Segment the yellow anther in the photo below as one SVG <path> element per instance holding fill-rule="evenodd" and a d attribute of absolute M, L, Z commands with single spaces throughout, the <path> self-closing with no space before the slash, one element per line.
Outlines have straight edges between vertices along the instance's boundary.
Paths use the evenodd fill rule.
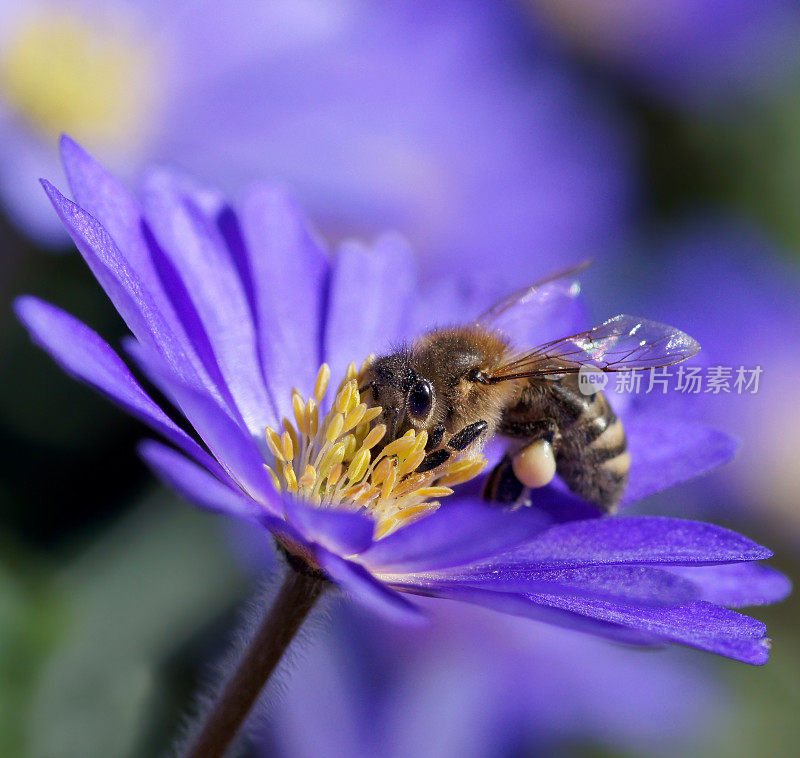
<path fill-rule="evenodd" d="M 343 387 L 337 395 L 335 403 L 335 410 L 341 413 L 347 413 L 354 392 L 357 392 L 357 381 L 354 379 L 346 382 Z"/>
<path fill-rule="evenodd" d="M 371 456 L 368 450 L 363 448 L 356 453 L 348 468 L 347 474 L 349 481 L 353 484 L 357 484 L 363 477 L 369 465 Z"/>
<path fill-rule="evenodd" d="M 342 432 L 344 425 L 344 417 L 342 413 L 336 413 L 331 419 L 325 432 L 325 437 L 328 443 L 332 443 L 338 439 Z"/>
<path fill-rule="evenodd" d="M 287 418 L 283 418 L 282 422 L 285 433 L 288 433 L 291 438 L 293 449 L 297 455 L 299 454 L 301 447 L 299 438 L 294 427 Z"/>
<path fill-rule="evenodd" d="M 307 465 L 303 474 L 298 483 L 301 489 L 311 490 L 316 482 L 317 473 L 313 466 Z"/>
<path fill-rule="evenodd" d="M 422 430 L 416 437 L 415 449 L 418 451 L 424 450 L 427 444 L 428 438 L 428 434 L 427 430 Z"/>
<path fill-rule="evenodd" d="M 385 435 L 387 429 L 384 424 L 378 424 L 372 429 L 370 431 L 362 442 L 361 447 L 364 450 L 369 450 L 375 446 Z"/>
<path fill-rule="evenodd" d="M 351 460 L 355 454 L 357 449 L 357 442 L 355 436 L 351 434 L 346 435 L 342 440 L 345 444 L 345 460 Z"/>
<path fill-rule="evenodd" d="M 345 417 L 343 431 L 347 432 L 348 431 L 360 424 L 366 412 L 367 408 L 364 403 L 359 403 L 355 408 L 348 412 L 347 416 Z"/>
<path fill-rule="evenodd" d="M 298 488 L 298 485 L 295 473 L 290 464 L 286 463 L 283 465 L 282 472 L 286 483 L 286 487 L 289 492 L 296 492 Z"/>
<path fill-rule="evenodd" d="M 299 394 L 292 394 L 292 400 L 293 410 L 298 430 L 303 434 L 309 434 L 308 424 L 307 426 L 308 417 L 305 405 L 302 398 Z"/>
<path fill-rule="evenodd" d="M 314 398 L 319 405 L 326 394 L 331 374 L 329 365 L 327 363 L 323 363 L 319 370 L 316 380 L 314 390 Z"/>
<path fill-rule="evenodd" d="M 393 461 L 389 457 L 384 457 L 378 464 L 372 472 L 371 481 L 374 485 L 378 485 L 382 483 L 389 473 L 394 467 Z"/>
<path fill-rule="evenodd" d="M 385 457 L 395 455 L 400 455 L 409 451 L 414 447 L 414 438 L 406 435 L 395 440 L 386 445 L 380 454 Z"/>
<path fill-rule="evenodd" d="M 400 467 L 400 475 L 403 476 L 414 471 L 420 464 L 425 457 L 426 454 L 424 449 L 416 452 L 412 452 L 408 457 L 404 459 Z"/>
<path fill-rule="evenodd" d="M 266 441 L 269 449 L 277 461 L 284 462 L 285 460 L 282 449 L 281 437 L 272 429 L 268 426 L 266 429 Z"/>
<path fill-rule="evenodd" d="M 327 479 L 329 487 L 335 487 L 342 475 L 343 471 L 343 467 L 341 462 L 340 462 L 333 465 L 327 475 Z"/>
<path fill-rule="evenodd" d="M 345 381 L 349 382 L 350 381 L 356 378 L 358 373 L 355 362 L 351 362 L 348 366 L 345 377 Z"/>
<path fill-rule="evenodd" d="M 382 412 L 382 407 L 375 407 L 367 410 L 363 419 L 362 418 L 362 423 L 366 424 L 369 423 L 380 416 Z"/>
<path fill-rule="evenodd" d="M 307 403 L 305 412 L 307 421 L 307 433 L 312 438 L 316 436 L 319 428 L 319 407 L 313 398 L 310 398 Z"/>
<path fill-rule="evenodd" d="M 393 493 L 395 497 L 400 497 L 415 490 L 423 484 L 428 477 L 427 474 L 411 474 L 402 479 L 402 480 L 394 489 Z"/>
<path fill-rule="evenodd" d="M 414 492 L 415 496 L 423 498 L 431 498 L 444 497 L 453 494 L 453 490 L 447 487 L 439 486 L 422 487 Z"/>
<path fill-rule="evenodd" d="M 389 472 L 384 481 L 381 490 L 381 495 L 382 499 L 388 499 L 394 487 L 398 477 L 398 468 L 392 467 Z"/>
<path fill-rule="evenodd" d="M 292 461 L 294 457 L 294 452 L 295 452 L 292 438 L 290 434 L 285 430 L 281 439 L 281 448 L 286 461 Z"/>
<path fill-rule="evenodd" d="M 487 459 L 479 459 L 477 460 L 471 460 L 459 461 L 448 469 L 445 475 L 438 480 L 438 484 L 445 486 L 454 486 L 470 480 L 482 472 L 488 463 Z"/>
<path fill-rule="evenodd" d="M 282 492 L 282 486 L 279 478 L 273 469 L 269 466 L 265 466 L 266 469 L 270 476 L 270 478 L 274 487 L 278 492 Z"/>
<path fill-rule="evenodd" d="M 394 518 L 390 517 L 385 519 L 378 524 L 375 530 L 375 539 L 380 539 L 386 536 L 398 526 L 399 522 Z"/>
<path fill-rule="evenodd" d="M 318 467 L 318 473 L 321 478 L 325 478 L 332 467 L 344 460 L 345 445 L 342 441 L 334 445 L 327 451 Z"/>

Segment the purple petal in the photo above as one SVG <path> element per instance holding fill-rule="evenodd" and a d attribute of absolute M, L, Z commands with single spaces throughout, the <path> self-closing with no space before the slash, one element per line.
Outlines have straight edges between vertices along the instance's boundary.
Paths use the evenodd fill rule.
<path fill-rule="evenodd" d="M 657 564 L 704 565 L 768 559 L 773 553 L 743 536 L 724 528 L 696 521 L 661 517 L 614 517 L 566 523 L 551 527 L 525 544 L 482 564 L 483 569 L 501 571 L 526 570 L 619 564 Z"/>
<path fill-rule="evenodd" d="M 529 539 L 543 528 L 540 515 L 534 511 L 505 512 L 477 501 L 462 500 L 445 504 L 437 511 L 381 539 L 359 556 L 359 560 L 377 573 L 400 573 L 436 570 L 478 561 Z"/>
<path fill-rule="evenodd" d="M 409 576 L 392 583 L 398 586 L 408 584 L 418 587 L 442 588 L 451 583 L 501 592 L 562 594 L 573 595 L 644 605 L 678 605 L 700 598 L 699 590 L 691 581 L 658 569 L 642 566 L 601 566 L 595 567 L 541 571 L 519 569 L 504 571 L 493 568 L 460 568 L 453 571 L 433 572 L 422 577 Z"/>
<path fill-rule="evenodd" d="M 265 513 L 264 507 L 245 495 L 241 490 L 235 489 L 223 483 L 173 449 L 153 441 L 145 441 L 139 445 L 139 453 L 144 460 L 165 483 L 191 502 L 208 510 L 251 522 L 262 523 L 262 517 Z"/>
<path fill-rule="evenodd" d="M 330 364 L 333 378 L 343 376 L 350 362 L 360 363 L 371 353 L 387 349 L 392 342 L 406 336 L 408 320 L 406 315 L 412 306 L 412 298 L 416 285 L 416 273 L 413 257 L 406 243 L 397 236 L 388 235 L 378 239 L 371 248 L 356 242 L 346 242 L 340 248 L 333 268 L 325 335 L 325 360 Z"/>
<path fill-rule="evenodd" d="M 703 601 L 699 601 L 676 607 L 658 607 L 630 606 L 584 598 L 572 598 L 563 596 L 535 594 L 530 596 L 532 601 L 607 622 L 646 632 L 666 641 L 686 645 L 755 665 L 765 664 L 769 654 L 770 641 L 766 636 L 766 628 L 764 624 L 754 619 Z"/>
<path fill-rule="evenodd" d="M 267 425 L 277 426 L 273 403 L 264 383 L 252 313 L 242 281 L 219 232 L 192 199 L 180 192 L 180 180 L 163 171 L 150 176 L 145 197 L 146 218 L 161 249 L 168 257 L 191 304 L 210 347 L 225 386 L 233 398 L 247 427 L 255 434 L 261 434 Z"/>
<path fill-rule="evenodd" d="M 591 618 L 565 610 L 540 604 L 523 594 L 492 591 L 487 589 L 449 584 L 436 587 L 404 587 L 404 591 L 411 592 L 425 596 L 456 600 L 482 606 L 501 613 L 527 618 L 560 627 L 588 633 L 616 641 L 630 644 L 650 646 L 660 644 L 659 638 L 645 632 Z"/>
<path fill-rule="evenodd" d="M 131 268 L 141 279 L 143 285 L 151 295 L 154 304 L 182 346 L 195 371 L 206 383 L 210 381 L 193 344 L 178 316 L 151 255 L 151 251 L 144 234 L 144 224 L 140 208 L 122 184 L 79 145 L 67 136 L 63 136 L 60 143 L 62 161 L 76 203 L 97 219 L 122 251 Z M 185 374 L 183 378 L 191 384 L 193 374 Z"/>
<path fill-rule="evenodd" d="M 419 625 L 428 623 L 427 618 L 420 609 L 406 599 L 398 592 L 386 586 L 373 576 L 362 566 L 320 549 L 316 553 L 316 557 L 322 570 L 349 595 L 370 609 L 391 619 L 402 623 Z"/>
<path fill-rule="evenodd" d="M 734 439 L 723 433 L 702 425 L 662 418 L 663 416 L 640 416 L 632 414 L 630 418 L 625 418 L 625 427 L 631 458 L 630 480 L 622 501 L 623 505 L 701 475 L 731 460 L 735 454 L 738 444 Z"/>
<path fill-rule="evenodd" d="M 108 344 L 89 327 L 57 307 L 33 297 L 18 298 L 14 305 L 15 312 L 28 329 L 34 341 L 49 353 L 68 374 L 87 383 L 171 441 L 206 468 L 223 478 L 228 477 L 215 460 L 169 418 L 141 387 L 125 364 Z"/>
<path fill-rule="evenodd" d="M 147 376 L 184 414 L 217 459 L 234 480 L 249 494 L 270 507 L 274 491 L 264 467 L 264 461 L 254 440 L 247 431 L 241 428 L 207 393 L 196 391 L 171 374 L 155 354 L 134 341 L 127 341 L 126 348 Z"/>
<path fill-rule="evenodd" d="M 42 184 L 55 209 L 87 264 L 125 322 L 137 339 L 162 353 L 172 369 L 187 382 L 198 387 L 201 382 L 191 358 L 186 354 L 185 345 L 173 332 L 148 288 L 101 224 L 80 207 L 66 198 L 49 182 L 42 180 Z"/>
<path fill-rule="evenodd" d="M 250 278 L 259 342 L 265 377 L 278 409 L 278 415 L 291 418 L 291 388 L 296 387 L 305 397 L 312 393 L 318 368 L 322 362 L 322 333 L 323 315 L 330 267 L 326 253 L 306 219 L 283 192 L 273 187 L 259 186 L 246 196 L 241 206 L 242 251 L 247 257 L 238 263 L 246 276 Z"/>
<path fill-rule="evenodd" d="M 668 567 L 669 572 L 689 580 L 701 590 L 701 599 L 715 604 L 730 607 L 742 607 L 775 603 L 785 599 L 791 591 L 792 584 L 789 578 L 772 568 L 760 564 L 746 563 L 697 568 L 693 567 Z"/>
<path fill-rule="evenodd" d="M 315 507 L 299 501 L 291 497 L 284 497 L 284 505 L 286 518 L 308 541 L 317 543 L 338 555 L 349 556 L 365 550 L 371 544 L 374 531 L 374 521 L 364 514 L 335 509 Z"/>

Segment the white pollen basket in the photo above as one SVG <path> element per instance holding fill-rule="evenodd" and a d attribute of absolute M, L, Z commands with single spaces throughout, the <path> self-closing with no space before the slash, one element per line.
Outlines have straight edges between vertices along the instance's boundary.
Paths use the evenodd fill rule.
<path fill-rule="evenodd" d="M 483 457 L 459 457 L 454 455 L 440 467 L 423 473 L 415 472 L 426 456 L 427 431 L 411 431 L 379 448 L 387 432 L 386 425 L 376 422 L 382 413 L 381 407 L 370 407 L 360 399 L 360 378 L 372 359 L 371 355 L 358 371 L 352 362 L 338 388 L 329 411 L 320 420 L 320 413 L 330 380 L 330 367 L 324 363 L 318 373 L 313 396 L 305 401 L 296 389 L 292 395 L 294 422 L 284 417 L 282 432 L 266 427 L 266 442 L 272 457 L 271 465 L 265 464 L 277 491 L 291 493 L 312 505 L 366 512 L 376 521 L 375 537 L 380 538 L 436 510 L 440 499 L 453 493 L 452 486 L 468 481 L 482 472 L 488 461 Z"/>
<path fill-rule="evenodd" d="M 518 480 L 528 488 L 537 488 L 545 486 L 551 482 L 556 472 L 556 464 L 553 449 L 550 443 L 544 440 L 538 440 L 525 448 L 515 456 L 512 462 L 512 469 Z"/>

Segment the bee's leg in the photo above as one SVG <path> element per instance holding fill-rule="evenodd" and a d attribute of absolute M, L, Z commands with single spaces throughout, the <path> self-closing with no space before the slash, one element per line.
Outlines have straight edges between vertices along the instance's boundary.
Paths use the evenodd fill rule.
<path fill-rule="evenodd" d="M 482 492 L 483 499 L 491 502 L 508 505 L 522 505 L 526 489 L 514 473 L 512 459 L 509 455 L 505 455 L 488 476 Z"/>
<path fill-rule="evenodd" d="M 417 473 L 423 473 L 435 469 L 447 461 L 453 453 L 462 451 L 475 442 L 488 428 L 488 423 L 482 420 L 470 424 L 454 435 L 444 447 L 428 453 L 416 470 Z M 438 427 L 434 427 L 434 433 L 438 433 Z"/>
<path fill-rule="evenodd" d="M 440 423 L 433 427 L 428 436 L 428 440 L 426 446 L 426 451 L 436 450 L 441 445 L 446 429 L 444 423 Z"/>
<path fill-rule="evenodd" d="M 547 483 L 555 472 L 555 464 L 552 458 L 552 450 L 558 444 L 559 436 L 558 426 L 553 418 L 520 421 L 503 420 L 499 430 L 500 434 L 523 442 L 523 446 L 504 456 L 487 478 L 482 494 L 484 499 L 492 502 L 519 507 L 525 504 L 531 486 L 537 487 Z M 514 468 L 521 473 L 526 482 L 522 483 Z"/>
<path fill-rule="evenodd" d="M 451 438 L 445 446 L 452 451 L 460 452 L 476 441 L 488 428 L 488 424 L 485 420 L 480 420 L 465 427 Z"/>
<path fill-rule="evenodd" d="M 415 473 L 422 473 L 433 470 L 446 462 L 451 456 L 451 452 L 444 448 L 441 448 L 429 453 L 425 456 L 419 466 L 415 469 Z"/>

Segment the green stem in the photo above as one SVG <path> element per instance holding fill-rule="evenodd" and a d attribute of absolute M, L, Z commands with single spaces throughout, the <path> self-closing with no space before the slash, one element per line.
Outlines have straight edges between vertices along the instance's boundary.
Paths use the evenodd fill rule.
<path fill-rule="evenodd" d="M 222 758 L 244 722 L 258 697 L 292 640 L 326 586 L 325 580 L 290 568 L 275 600 L 218 699 L 207 716 L 201 730 L 186 754 L 186 758 Z"/>

